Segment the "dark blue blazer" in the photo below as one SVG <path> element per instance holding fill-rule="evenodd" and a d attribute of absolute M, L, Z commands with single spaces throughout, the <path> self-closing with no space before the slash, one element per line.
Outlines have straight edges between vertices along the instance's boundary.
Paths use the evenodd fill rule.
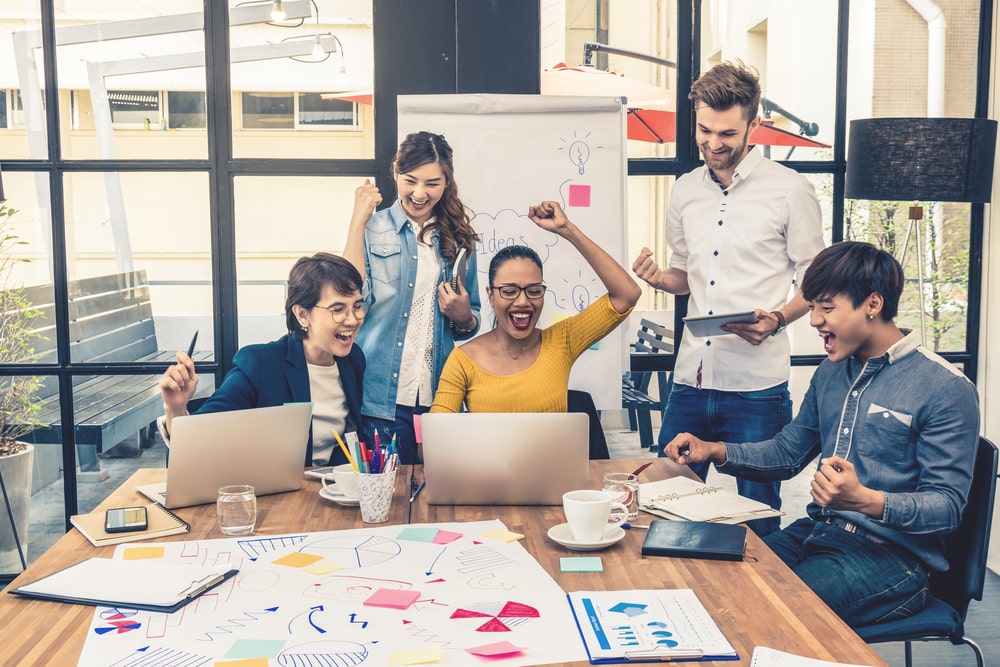
<path fill-rule="evenodd" d="M 247 346 L 239 350 L 234 358 L 234 367 L 225 377 L 221 385 L 195 412 L 200 413 L 218 412 L 281 405 L 291 402 L 311 402 L 309 378 L 302 342 L 288 334 L 275 341 Z M 348 408 L 348 419 L 361 434 L 364 424 L 361 413 L 363 375 L 366 367 L 365 357 L 360 347 L 353 345 L 348 357 L 335 357 Z M 348 462 L 339 448 L 335 447 L 331 465 Z M 312 465 L 312 435 L 311 430 L 304 463 L 307 467 Z"/>

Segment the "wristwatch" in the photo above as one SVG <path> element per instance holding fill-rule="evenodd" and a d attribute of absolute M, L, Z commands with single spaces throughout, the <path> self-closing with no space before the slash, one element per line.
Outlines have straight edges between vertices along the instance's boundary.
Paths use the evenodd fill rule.
<path fill-rule="evenodd" d="M 779 309 L 775 311 L 771 311 L 771 314 L 775 315 L 778 321 L 778 326 L 771 335 L 775 336 L 779 334 L 785 330 L 787 326 L 787 322 L 785 316 Z"/>

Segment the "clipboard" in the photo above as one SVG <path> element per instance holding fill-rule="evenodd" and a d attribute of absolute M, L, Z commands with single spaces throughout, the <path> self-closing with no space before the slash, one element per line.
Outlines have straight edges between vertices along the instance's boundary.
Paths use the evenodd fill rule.
<path fill-rule="evenodd" d="M 203 594 L 235 576 L 239 571 L 225 566 L 206 567 L 166 562 L 159 560 L 120 560 L 104 558 L 91 558 L 10 591 L 8 593 L 28 598 L 94 606 L 118 607 L 166 613 L 177 611 Z"/>

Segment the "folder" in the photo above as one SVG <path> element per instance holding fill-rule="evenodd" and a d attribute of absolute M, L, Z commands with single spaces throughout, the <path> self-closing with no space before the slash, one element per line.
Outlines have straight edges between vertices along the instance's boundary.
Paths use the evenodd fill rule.
<path fill-rule="evenodd" d="M 641 552 L 643 556 L 664 556 L 739 561 L 743 561 L 746 542 L 746 526 L 705 522 L 656 520 L 651 522 L 642 546 Z"/>
<path fill-rule="evenodd" d="M 121 560 L 102 558 L 91 558 L 8 592 L 23 597 L 84 605 L 118 607 L 168 613 L 174 612 L 213 588 L 236 575 L 238 570 L 222 566 L 209 567 L 155 560 Z"/>

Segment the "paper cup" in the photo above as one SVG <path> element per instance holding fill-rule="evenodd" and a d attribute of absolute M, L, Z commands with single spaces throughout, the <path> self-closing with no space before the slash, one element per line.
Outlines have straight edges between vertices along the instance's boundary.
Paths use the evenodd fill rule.
<path fill-rule="evenodd" d="M 367 523 L 381 523 L 388 520 L 394 491 L 395 475 L 395 470 L 389 472 L 377 474 L 358 474 L 356 479 L 358 491 L 358 496 L 362 520 Z"/>

